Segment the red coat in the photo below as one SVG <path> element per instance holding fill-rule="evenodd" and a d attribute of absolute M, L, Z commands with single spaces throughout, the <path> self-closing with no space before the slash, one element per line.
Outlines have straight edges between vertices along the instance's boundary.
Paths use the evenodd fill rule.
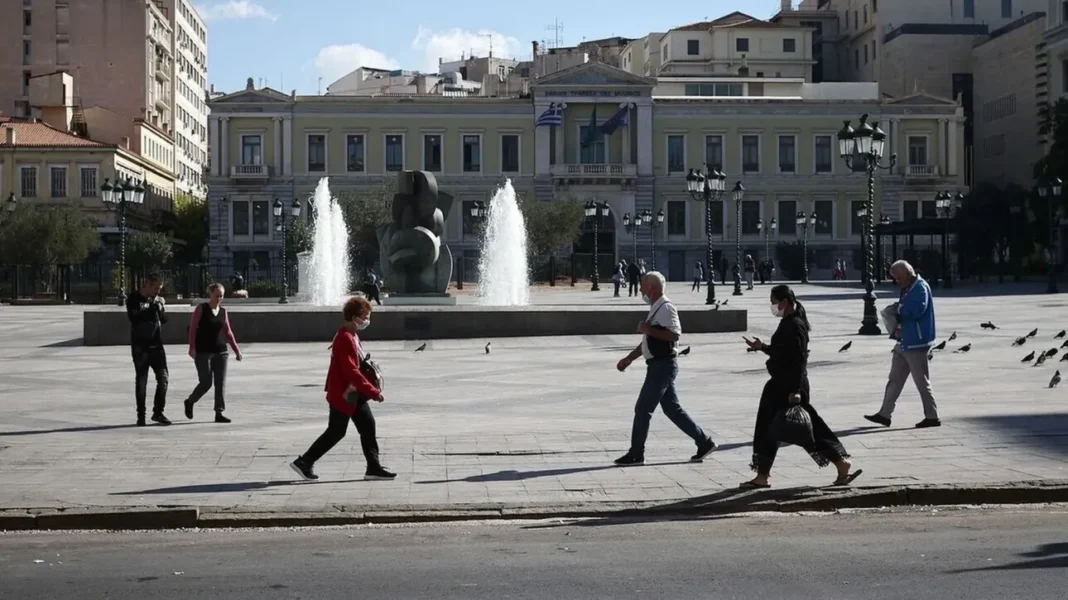
<path fill-rule="evenodd" d="M 343 327 L 336 333 L 332 346 L 331 360 L 327 375 L 325 388 L 327 401 L 332 408 L 349 416 L 355 412 L 356 405 L 348 402 L 345 398 L 345 393 L 351 385 L 360 394 L 368 398 L 378 398 L 382 392 L 372 384 L 360 371 L 359 367 L 360 361 L 357 349 L 358 341 L 354 334 Z"/>

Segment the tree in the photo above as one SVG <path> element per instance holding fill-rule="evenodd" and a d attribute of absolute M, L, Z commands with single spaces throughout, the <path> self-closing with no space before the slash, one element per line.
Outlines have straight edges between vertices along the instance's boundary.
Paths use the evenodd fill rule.
<path fill-rule="evenodd" d="M 286 241 L 287 253 L 287 259 L 292 265 L 296 262 L 298 254 L 311 249 L 313 244 L 314 230 L 313 226 L 306 221 L 298 219 L 293 219 L 287 225 Z"/>
<path fill-rule="evenodd" d="M 126 246 L 126 263 L 129 268 L 136 271 L 145 272 L 161 268 L 171 260 L 174 255 L 172 240 L 164 233 L 137 233 L 129 236 Z"/>
<path fill-rule="evenodd" d="M 185 242 L 184 246 L 180 247 L 176 257 L 181 262 L 190 263 L 201 262 L 203 255 L 203 249 L 207 246 L 208 238 L 208 204 L 206 200 L 185 194 L 179 194 L 174 201 L 174 214 L 175 220 L 174 237 Z"/>
<path fill-rule="evenodd" d="M 393 198 L 396 188 L 396 181 L 387 177 L 379 187 L 363 190 L 342 191 L 337 198 L 349 232 L 350 258 L 355 262 L 361 262 L 366 265 L 372 264 L 378 259 L 379 251 L 378 230 L 392 221 L 392 212 Z"/>
<path fill-rule="evenodd" d="M 540 255 L 549 255 L 559 249 L 573 244 L 582 234 L 581 226 L 585 213 L 585 205 L 569 198 L 555 198 L 549 202 L 518 196 L 519 204 L 524 217 L 528 240 L 528 246 L 531 252 Z"/>
<path fill-rule="evenodd" d="M 0 259 L 9 264 L 44 265 L 66 265 L 83 263 L 99 245 L 96 221 L 72 204 L 43 205 L 24 201 L 12 212 L 0 216 Z"/>

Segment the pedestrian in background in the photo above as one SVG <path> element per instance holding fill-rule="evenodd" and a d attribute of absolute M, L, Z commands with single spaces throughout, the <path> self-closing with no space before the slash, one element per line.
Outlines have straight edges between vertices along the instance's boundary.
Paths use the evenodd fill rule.
<path fill-rule="evenodd" d="M 639 295 L 639 285 L 641 274 L 641 269 L 637 258 L 627 266 L 628 297 L 636 296 Z"/>
<path fill-rule="evenodd" d="M 755 264 L 751 255 L 747 254 L 744 260 L 744 269 L 747 285 L 747 290 L 754 290 L 754 284 Z"/>
<path fill-rule="evenodd" d="M 128 317 L 131 323 L 131 352 L 135 370 L 135 396 L 138 426 L 146 426 L 146 403 L 148 375 L 150 370 L 155 374 L 156 383 L 151 420 L 161 425 L 170 425 L 171 421 L 164 415 L 169 378 L 167 360 L 162 338 L 162 327 L 167 321 L 165 301 L 162 295 L 163 283 L 162 277 L 157 274 L 150 274 L 139 289 L 131 292 L 127 295 L 125 305 Z"/>
<path fill-rule="evenodd" d="M 243 357 L 230 324 L 227 311 L 221 306 L 225 293 L 225 287 L 220 283 L 212 283 L 207 289 L 209 300 L 197 306 L 192 315 L 188 335 L 189 355 L 194 361 L 198 376 L 198 383 L 190 395 L 184 402 L 185 415 L 189 420 L 194 418 L 194 406 L 214 385 L 214 407 L 216 423 L 230 423 L 232 420 L 223 415 L 226 407 L 224 396 L 228 359 L 227 344 L 233 350 L 236 360 L 241 361 Z"/>
<path fill-rule="evenodd" d="M 701 284 L 705 276 L 705 272 L 701 261 L 697 261 L 694 267 L 693 278 L 693 284 L 691 290 L 693 292 L 700 292 Z"/>

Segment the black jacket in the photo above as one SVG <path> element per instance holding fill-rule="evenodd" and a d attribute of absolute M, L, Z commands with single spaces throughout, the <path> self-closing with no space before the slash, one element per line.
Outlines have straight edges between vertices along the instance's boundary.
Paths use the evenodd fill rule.
<path fill-rule="evenodd" d="M 162 325 L 166 323 L 167 317 L 163 303 L 147 298 L 138 291 L 128 293 L 126 300 L 126 309 L 131 325 L 131 345 L 140 348 L 154 348 L 163 346 L 162 337 Z"/>
<path fill-rule="evenodd" d="M 769 356 L 765 366 L 771 378 L 779 387 L 792 393 L 802 393 L 808 386 L 803 384 L 807 378 L 807 367 L 809 332 L 805 324 L 794 313 L 782 318 L 769 344 L 763 345 L 762 351 Z"/>

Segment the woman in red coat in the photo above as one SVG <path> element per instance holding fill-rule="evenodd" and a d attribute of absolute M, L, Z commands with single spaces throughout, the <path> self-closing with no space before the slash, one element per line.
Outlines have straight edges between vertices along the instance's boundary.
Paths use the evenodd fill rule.
<path fill-rule="evenodd" d="M 374 418 L 369 401 L 383 402 L 384 397 L 381 391 L 370 382 L 360 369 L 360 362 L 366 355 L 355 332 L 369 327 L 372 308 L 370 303 L 365 297 L 357 296 L 349 299 L 343 307 L 344 323 L 335 336 L 331 347 L 332 353 L 325 386 L 326 398 L 330 408 L 327 428 L 304 454 L 291 463 L 291 467 L 306 480 L 319 479 L 313 469 L 314 464 L 340 441 L 345 437 L 350 419 L 357 429 L 367 464 L 365 480 L 391 480 L 397 476 L 380 465 Z"/>

